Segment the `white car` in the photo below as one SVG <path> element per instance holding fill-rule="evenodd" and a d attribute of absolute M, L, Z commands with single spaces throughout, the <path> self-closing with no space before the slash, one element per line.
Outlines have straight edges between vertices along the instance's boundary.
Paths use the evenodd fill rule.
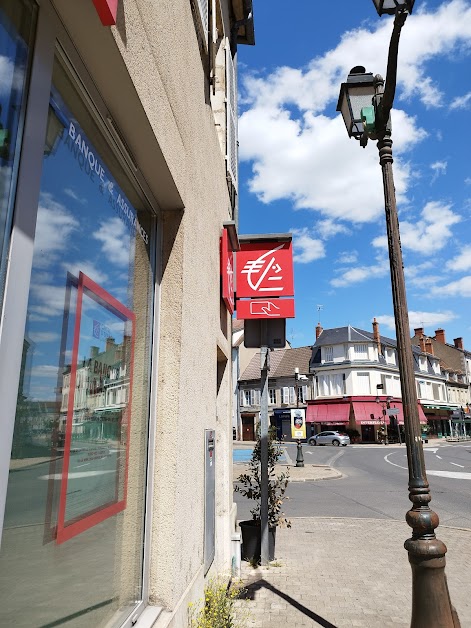
<path fill-rule="evenodd" d="M 324 431 L 307 439 L 310 445 L 327 445 L 340 446 L 338 445 L 347 446 L 350 442 L 350 437 L 346 434 L 340 433 L 336 431 Z"/>

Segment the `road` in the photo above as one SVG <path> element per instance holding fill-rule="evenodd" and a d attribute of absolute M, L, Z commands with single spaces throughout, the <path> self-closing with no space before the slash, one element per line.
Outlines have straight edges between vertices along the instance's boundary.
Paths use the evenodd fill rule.
<path fill-rule="evenodd" d="M 405 446 L 370 447 L 361 445 L 351 445 L 344 448 L 303 446 L 305 464 L 328 464 L 343 473 L 342 479 L 311 482 L 290 482 L 287 492 L 288 499 L 283 506 L 286 517 L 352 517 L 403 520 L 411 505 L 408 496 L 408 472 Z M 441 524 L 456 527 L 471 528 L 471 444 L 445 444 L 439 447 L 423 448 L 432 497 L 431 507 L 439 516 Z M 250 502 L 235 492 L 234 499 L 238 505 L 238 519 L 250 518 Z M 286 451 L 294 465 L 296 458 L 296 445 L 286 444 Z"/>

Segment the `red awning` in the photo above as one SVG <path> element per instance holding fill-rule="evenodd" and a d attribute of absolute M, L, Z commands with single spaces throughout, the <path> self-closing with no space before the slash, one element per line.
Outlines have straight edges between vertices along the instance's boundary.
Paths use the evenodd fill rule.
<path fill-rule="evenodd" d="M 380 425 L 383 421 L 383 417 L 382 412 L 383 408 L 383 404 L 379 404 L 373 401 L 367 401 L 357 402 L 353 401 L 353 406 L 355 421 L 360 424 L 375 424 Z M 390 408 L 396 408 L 400 411 L 395 415 L 400 425 L 404 425 L 404 418 L 402 402 L 392 401 L 390 404 Z M 425 416 L 421 405 L 418 403 L 419 420 L 421 424 L 426 424 L 427 420 Z"/>
<path fill-rule="evenodd" d="M 306 415 L 306 422 L 311 422 L 338 425 L 336 424 L 348 424 L 349 420 L 350 407 L 350 403 L 341 402 L 337 403 L 330 403 L 308 404 Z"/>

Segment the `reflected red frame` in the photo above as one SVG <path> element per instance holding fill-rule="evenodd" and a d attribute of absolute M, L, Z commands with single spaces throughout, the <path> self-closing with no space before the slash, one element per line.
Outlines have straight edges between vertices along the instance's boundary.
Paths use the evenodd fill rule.
<path fill-rule="evenodd" d="M 132 395 L 135 328 L 135 314 L 87 276 L 81 272 L 79 273 L 71 366 L 70 387 L 67 413 L 65 447 L 61 481 L 57 528 L 56 543 L 60 544 L 102 522 L 108 518 L 126 509 L 129 454 L 131 410 Z M 125 468 L 124 478 L 123 496 L 121 500 L 106 504 L 101 507 L 67 523 L 65 519 L 72 430 L 78 354 L 84 289 L 88 291 L 90 297 L 123 321 L 129 320 L 132 324 L 130 366 L 130 383 L 128 404 L 125 410 L 122 422 L 127 427 L 126 438 Z M 118 500 L 119 482 L 119 470 L 118 470 L 116 487 Z"/>

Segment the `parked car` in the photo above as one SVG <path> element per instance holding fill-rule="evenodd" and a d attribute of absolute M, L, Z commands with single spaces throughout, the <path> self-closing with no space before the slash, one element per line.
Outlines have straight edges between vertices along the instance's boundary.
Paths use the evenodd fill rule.
<path fill-rule="evenodd" d="M 310 445 L 327 445 L 340 446 L 338 445 L 346 446 L 350 443 L 350 439 L 348 435 L 335 431 L 325 431 L 311 437 L 310 437 L 308 441 Z"/>

